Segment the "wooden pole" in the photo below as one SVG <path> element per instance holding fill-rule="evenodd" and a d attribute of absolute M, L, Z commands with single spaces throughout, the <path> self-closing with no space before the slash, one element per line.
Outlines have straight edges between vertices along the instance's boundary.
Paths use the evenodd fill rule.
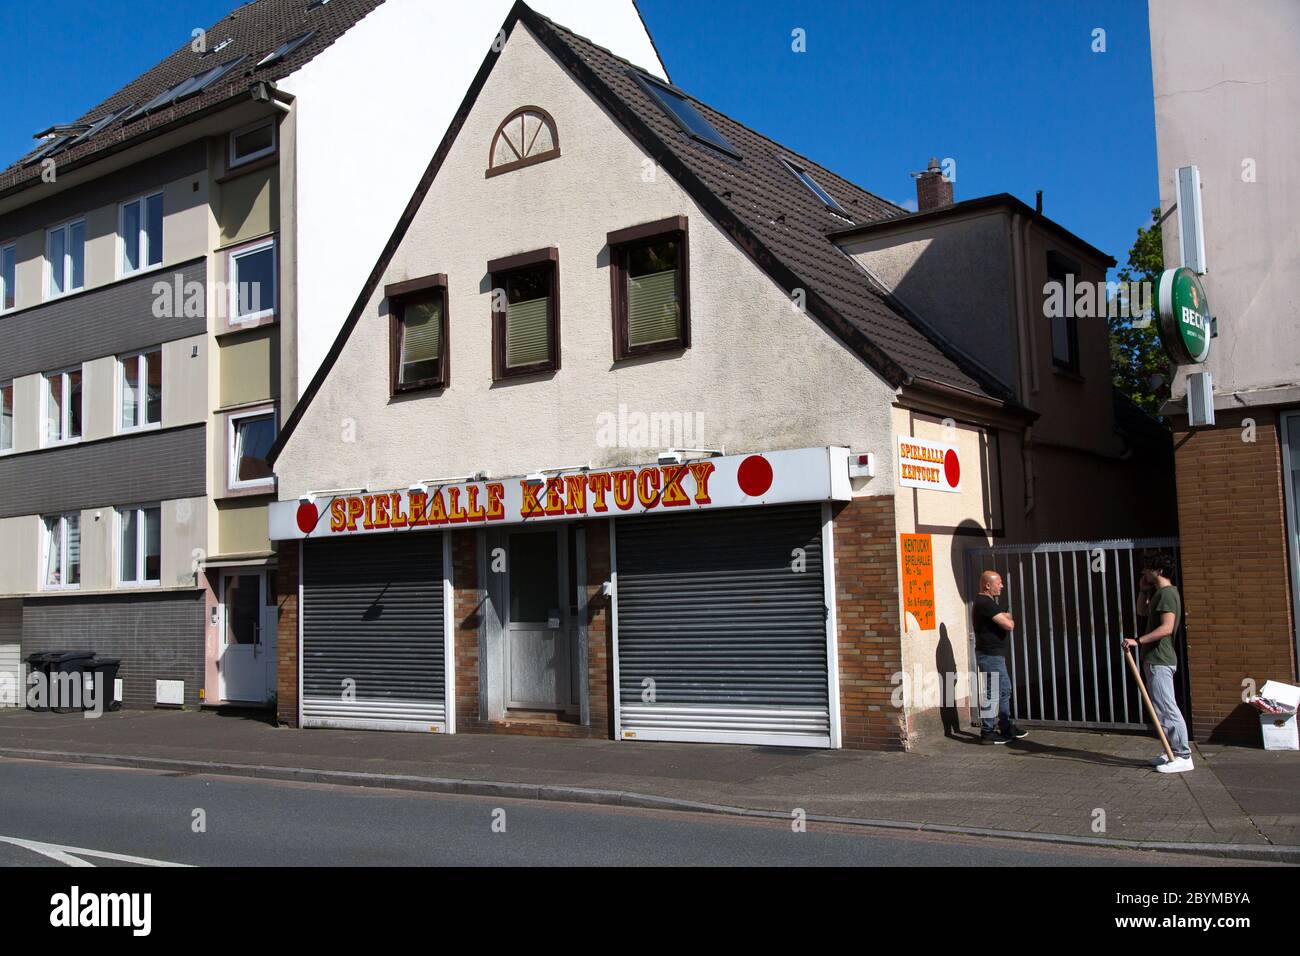
<path fill-rule="evenodd" d="M 1131 650 L 1128 646 L 1124 644 L 1124 650 L 1129 667 L 1138 685 L 1167 756 L 1171 762 L 1176 759 L 1170 746 L 1153 703 L 1148 693 Z"/>

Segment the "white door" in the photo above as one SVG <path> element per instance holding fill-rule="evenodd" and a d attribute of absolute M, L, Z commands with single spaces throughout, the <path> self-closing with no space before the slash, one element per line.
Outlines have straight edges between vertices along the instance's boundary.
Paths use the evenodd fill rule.
<path fill-rule="evenodd" d="M 276 671 L 276 602 L 270 573 L 261 569 L 223 572 L 220 592 L 221 642 L 218 664 L 220 679 L 220 697 L 222 701 L 261 704 L 269 702 L 274 692 Z"/>
<path fill-rule="evenodd" d="M 511 532 L 507 534 L 508 547 L 504 625 L 505 634 L 506 708 L 566 711 L 572 709 L 570 632 L 567 593 L 567 537 L 563 530 L 547 529 Z"/>

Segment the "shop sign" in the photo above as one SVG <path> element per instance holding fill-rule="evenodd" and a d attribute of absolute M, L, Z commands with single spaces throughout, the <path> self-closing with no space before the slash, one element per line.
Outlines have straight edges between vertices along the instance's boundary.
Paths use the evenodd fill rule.
<path fill-rule="evenodd" d="M 273 502 L 269 514 L 270 537 L 274 540 L 327 537 L 470 525 L 501 525 L 664 512 L 668 513 L 773 504 L 851 499 L 846 448 L 828 447 L 706 458 L 679 463 L 598 470 L 572 470 L 535 479 L 517 478 L 410 487 L 395 491 L 308 494 L 297 500 Z"/>
<path fill-rule="evenodd" d="M 1203 363 L 1209 356 L 1212 334 L 1208 300 L 1196 273 L 1191 268 L 1181 267 L 1164 271 L 1158 281 L 1157 296 L 1159 312 L 1159 334 L 1167 354 L 1178 365 Z"/>
<path fill-rule="evenodd" d="M 901 486 L 955 493 L 961 491 L 961 466 L 959 453 L 955 445 L 901 435 L 897 439 L 898 480 Z"/>
<path fill-rule="evenodd" d="M 906 617 L 915 620 L 916 629 L 924 631 L 932 630 L 936 628 L 932 536 L 928 534 L 900 534 L 900 552 L 902 561 L 904 610 Z"/>

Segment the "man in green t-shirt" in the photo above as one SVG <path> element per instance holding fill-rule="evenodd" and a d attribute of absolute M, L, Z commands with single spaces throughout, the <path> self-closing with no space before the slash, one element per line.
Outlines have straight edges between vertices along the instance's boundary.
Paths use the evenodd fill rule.
<path fill-rule="evenodd" d="M 1144 663 L 1147 688 L 1160 723 L 1164 730 L 1174 757 L 1171 762 L 1163 753 L 1152 761 L 1158 771 L 1168 773 L 1185 772 L 1193 768 L 1185 721 L 1176 703 L 1174 691 L 1174 677 L 1177 666 L 1175 638 L 1181 623 L 1182 607 L 1180 594 L 1172 584 L 1173 570 L 1172 558 L 1166 554 L 1156 554 L 1145 561 L 1136 602 L 1138 616 L 1146 615 L 1145 632 L 1136 639 L 1125 639 L 1124 645 L 1135 650 L 1140 646 L 1147 646 Z"/>

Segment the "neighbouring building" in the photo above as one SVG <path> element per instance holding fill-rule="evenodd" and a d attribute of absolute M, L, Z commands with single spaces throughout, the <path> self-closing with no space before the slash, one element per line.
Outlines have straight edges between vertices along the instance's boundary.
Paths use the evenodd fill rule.
<path fill-rule="evenodd" d="M 1149 14 L 1165 264 L 1169 268 L 1180 266 L 1180 223 L 1175 170 L 1193 166 L 1199 171 L 1205 255 L 1202 283 L 1218 328 L 1203 366 L 1186 366 L 1174 380 L 1173 395 L 1165 410 L 1175 427 L 1178 508 L 1187 611 L 1186 621 L 1193 732 L 1198 739 L 1259 742 L 1257 712 L 1242 703 L 1252 681 L 1296 682 L 1300 562 L 1300 348 L 1292 283 L 1300 282 L 1300 179 L 1293 160 L 1300 148 L 1300 72 L 1300 6 L 1290 0 L 1262 0 L 1245 11 L 1229 10 L 1211 0 L 1151 0 Z M 1188 427 L 1187 372 L 1210 372 L 1213 386 L 1214 425 Z"/>
<path fill-rule="evenodd" d="M 276 552 L 266 532 L 276 483 L 265 458 L 303 383 L 313 374 L 373 263 L 508 9 L 505 0 L 460 7 L 412 0 L 257 0 L 180 40 L 179 49 L 74 122 L 49 127 L 34 151 L 0 173 L 0 680 L 11 704 L 25 656 L 44 650 L 89 650 L 122 659 L 120 692 L 126 705 L 265 704 L 275 696 Z M 596 5 L 558 0 L 549 6 L 663 74 L 631 0 Z"/>
<path fill-rule="evenodd" d="M 278 480 L 269 531 L 279 547 L 279 719 L 289 725 L 884 748 L 906 747 L 940 715 L 918 697 L 894 705 L 900 672 L 970 672 L 965 551 L 980 544 L 1170 534 L 1173 520 L 1168 433 L 1112 394 L 1105 321 L 1048 321 L 1043 286 L 1058 274 L 1098 282 L 1113 260 L 1010 195 L 952 203 L 951 184 L 921 173 L 915 214 L 873 195 L 518 2 L 436 150 L 336 339 L 269 454 Z M 1153 488 L 1165 491 L 1165 509 L 1143 502 Z"/>

